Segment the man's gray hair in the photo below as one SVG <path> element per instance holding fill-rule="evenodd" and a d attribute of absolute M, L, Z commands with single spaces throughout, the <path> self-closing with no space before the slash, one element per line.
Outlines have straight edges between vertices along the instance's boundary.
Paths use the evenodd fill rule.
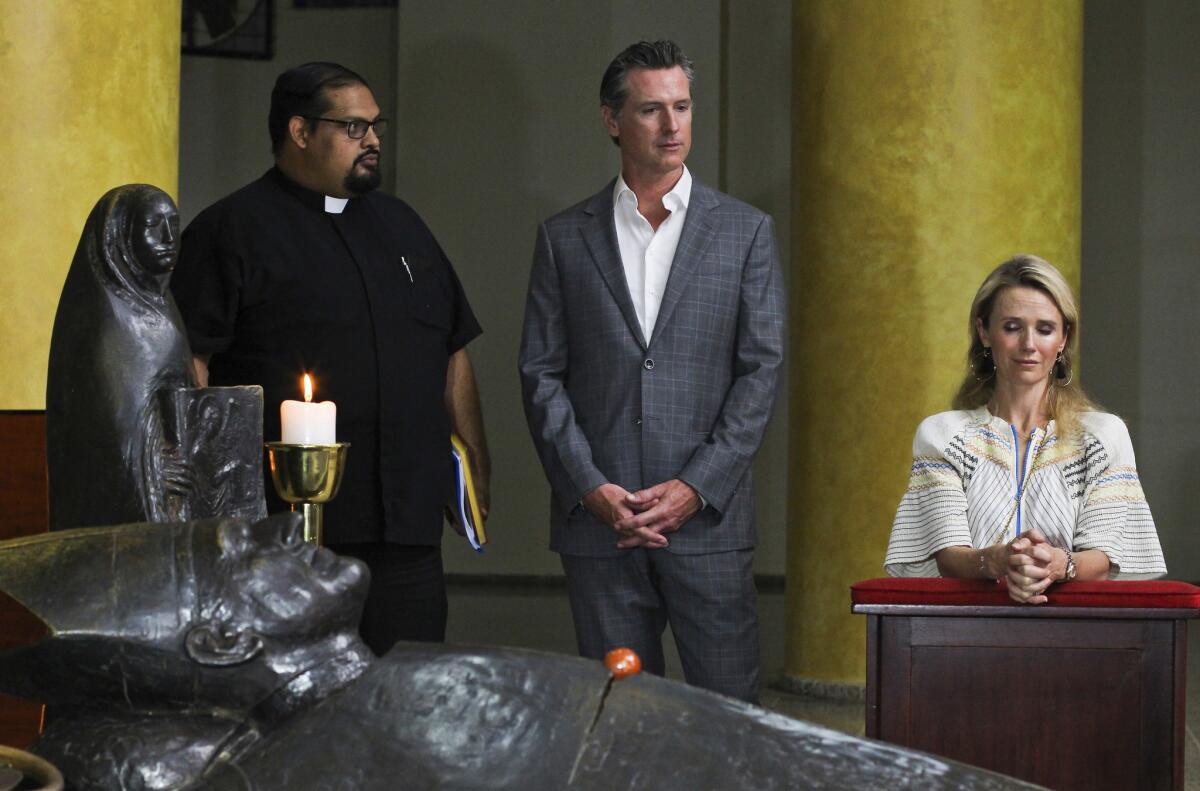
<path fill-rule="evenodd" d="M 600 88 L 601 104 L 609 108 L 614 118 L 619 117 L 627 97 L 627 74 L 632 68 L 661 69 L 681 68 L 688 80 L 690 90 L 694 81 L 693 64 L 676 42 L 666 40 L 652 42 L 641 41 L 629 46 L 614 58 L 603 75 Z"/>

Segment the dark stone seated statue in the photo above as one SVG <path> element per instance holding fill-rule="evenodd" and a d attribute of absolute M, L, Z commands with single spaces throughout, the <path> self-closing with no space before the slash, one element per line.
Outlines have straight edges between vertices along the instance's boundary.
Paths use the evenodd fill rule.
<path fill-rule="evenodd" d="M 401 644 L 377 661 L 355 632 L 367 585 L 365 566 L 302 541 L 300 516 L 288 512 L 255 524 L 229 519 L 71 530 L 0 542 L 0 588 L 49 627 L 37 642 L 0 651 L 0 691 L 53 703 L 55 717 L 33 750 L 59 767 L 71 788 L 278 791 L 285 789 L 792 789 L 1004 789 L 1030 786 L 982 771 L 789 719 L 704 691 L 646 675 L 615 682 L 599 662 L 509 649 Z"/>
<path fill-rule="evenodd" d="M 150 185 L 129 185 L 113 189 L 101 198 L 87 220 L 60 297 L 52 335 L 47 386 L 47 442 L 51 530 L 142 521 L 172 521 L 221 515 L 255 519 L 265 516 L 262 468 L 262 396 L 260 387 L 196 388 L 183 324 L 167 286 L 178 256 L 179 216 L 169 195 Z"/>

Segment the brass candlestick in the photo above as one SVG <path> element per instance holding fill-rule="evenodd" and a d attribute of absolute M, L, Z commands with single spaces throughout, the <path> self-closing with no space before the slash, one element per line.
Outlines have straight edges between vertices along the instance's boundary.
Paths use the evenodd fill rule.
<path fill-rule="evenodd" d="M 317 445 L 270 442 L 265 444 L 268 450 L 270 470 L 275 489 L 281 498 L 290 504 L 291 511 L 302 511 L 304 526 L 304 540 L 322 545 L 323 505 L 337 494 L 342 478 L 349 443 L 337 443 L 330 445 Z"/>

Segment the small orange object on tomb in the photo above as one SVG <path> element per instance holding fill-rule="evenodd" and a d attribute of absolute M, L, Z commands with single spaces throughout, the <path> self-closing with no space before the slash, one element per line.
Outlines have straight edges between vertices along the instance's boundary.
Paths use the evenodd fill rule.
<path fill-rule="evenodd" d="M 632 649 L 621 647 L 612 650 L 607 653 L 604 660 L 606 666 L 617 680 L 642 672 L 642 665 L 640 658 Z"/>

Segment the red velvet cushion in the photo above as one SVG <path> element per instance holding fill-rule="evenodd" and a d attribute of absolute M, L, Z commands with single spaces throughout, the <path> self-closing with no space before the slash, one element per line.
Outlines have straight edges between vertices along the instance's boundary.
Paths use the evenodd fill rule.
<path fill-rule="evenodd" d="M 1010 606 L 1016 603 L 1009 598 L 1004 581 L 997 581 L 932 578 L 877 578 L 858 582 L 851 586 L 852 604 L 885 604 L 971 606 L 987 605 Z M 1051 586 L 1047 593 L 1050 606 L 1128 608 L 1172 608 L 1191 609 L 1200 608 L 1200 587 L 1177 581 L 1155 580 L 1151 581 L 1104 581 L 1061 583 Z"/>

